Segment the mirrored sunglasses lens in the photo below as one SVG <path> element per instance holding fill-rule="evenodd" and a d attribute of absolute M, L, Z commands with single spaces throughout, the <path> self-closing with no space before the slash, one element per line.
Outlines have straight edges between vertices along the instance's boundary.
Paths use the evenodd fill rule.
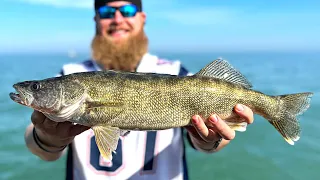
<path fill-rule="evenodd" d="M 132 17 L 136 15 L 137 11 L 137 10 L 136 6 L 132 5 L 127 5 L 122 7 L 121 6 L 120 10 L 123 16 L 126 17 Z"/>
<path fill-rule="evenodd" d="M 114 8 L 105 6 L 104 7 L 100 7 L 98 11 L 100 16 L 100 18 L 113 18 L 116 10 Z"/>

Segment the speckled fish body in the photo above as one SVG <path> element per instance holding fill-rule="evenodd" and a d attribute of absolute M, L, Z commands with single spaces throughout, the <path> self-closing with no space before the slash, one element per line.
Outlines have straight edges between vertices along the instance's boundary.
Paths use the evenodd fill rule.
<path fill-rule="evenodd" d="M 224 60 L 215 60 L 193 76 L 187 76 L 183 77 L 161 74 L 106 71 L 75 73 L 69 75 L 36 81 L 27 81 L 15 84 L 14 87 L 19 94 L 11 93 L 11 97 L 14 101 L 42 112 L 51 119 L 58 122 L 68 121 L 89 126 L 94 130 L 99 149 L 104 157 L 108 159 L 112 159 L 112 152 L 116 149 L 119 136 L 133 130 L 160 130 L 190 125 L 190 120 L 193 115 L 197 114 L 205 118 L 214 113 L 218 114 L 232 129 L 245 132 L 247 124 L 233 112 L 234 106 L 239 103 L 249 106 L 253 112 L 262 116 L 275 127 L 289 144 L 294 144 L 300 137 L 300 126 L 296 117 L 307 110 L 312 93 L 301 93 L 286 95 L 270 96 L 251 89 L 251 85 L 244 76 Z"/>

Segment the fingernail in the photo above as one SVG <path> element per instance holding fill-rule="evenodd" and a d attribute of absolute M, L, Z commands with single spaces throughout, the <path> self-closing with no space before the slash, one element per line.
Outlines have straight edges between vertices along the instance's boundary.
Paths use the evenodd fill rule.
<path fill-rule="evenodd" d="M 243 106 L 239 104 L 238 106 L 237 104 L 236 110 L 239 111 L 239 112 L 244 110 L 244 107 Z"/>
<path fill-rule="evenodd" d="M 215 114 L 211 116 L 210 115 L 210 120 L 212 123 L 216 123 L 218 120 L 218 118 L 216 114 Z"/>
<path fill-rule="evenodd" d="M 195 124 L 197 124 L 199 121 L 199 116 L 196 116 L 192 118 L 192 122 Z"/>

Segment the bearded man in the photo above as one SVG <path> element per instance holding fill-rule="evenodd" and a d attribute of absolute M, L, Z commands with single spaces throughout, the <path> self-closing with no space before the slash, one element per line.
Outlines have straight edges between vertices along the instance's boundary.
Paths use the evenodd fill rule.
<path fill-rule="evenodd" d="M 185 156 L 185 147 L 183 139 L 183 131 L 187 132 L 188 140 L 192 147 L 200 151 L 210 153 L 219 151 L 235 137 L 235 132 L 228 127 L 219 117 L 213 114 L 208 120 L 213 124 L 209 129 L 198 115 L 191 116 L 193 127 L 189 128 L 176 128 L 152 132 L 138 131 L 132 132 L 120 138 L 112 161 L 108 162 L 101 156 L 95 141 L 93 131 L 88 127 L 77 125 L 67 122 L 57 123 L 45 117 L 42 113 L 34 111 L 31 117 L 32 123 L 26 128 L 25 139 L 27 146 L 32 153 L 46 161 L 54 161 L 60 158 L 65 152 L 67 157 L 66 179 L 111 179 L 162 179 L 188 179 L 187 166 Z M 168 61 L 148 53 L 148 39 L 144 31 L 144 26 L 146 19 L 146 15 L 142 8 L 141 0 L 130 0 L 126 1 L 112 0 L 95 0 L 95 13 L 96 33 L 92 41 L 92 58 L 84 62 L 67 64 L 63 66 L 60 75 L 64 75 L 78 72 L 99 71 L 110 69 L 134 72 L 145 72 L 186 76 L 190 74 L 179 61 Z M 237 105 L 234 110 L 249 123 L 253 123 L 253 113 L 247 106 Z"/>

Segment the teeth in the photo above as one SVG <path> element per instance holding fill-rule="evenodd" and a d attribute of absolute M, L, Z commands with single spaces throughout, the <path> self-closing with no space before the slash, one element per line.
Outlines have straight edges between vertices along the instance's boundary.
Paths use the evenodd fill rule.
<path fill-rule="evenodd" d="M 127 32 L 124 30 L 115 30 L 111 32 L 114 33 L 118 33 L 119 34 Z"/>

